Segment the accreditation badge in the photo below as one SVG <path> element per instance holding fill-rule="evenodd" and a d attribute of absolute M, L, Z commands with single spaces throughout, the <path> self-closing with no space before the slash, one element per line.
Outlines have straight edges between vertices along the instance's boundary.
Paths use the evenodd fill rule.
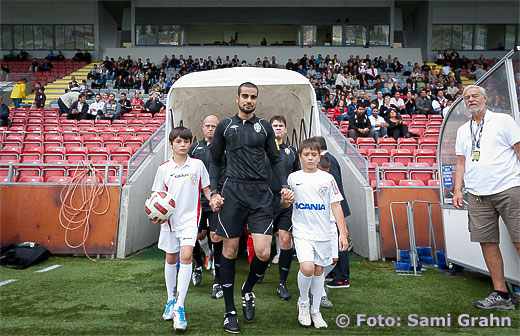
<path fill-rule="evenodd" d="M 478 162 L 480 157 L 480 151 L 473 151 L 472 154 L 472 161 L 474 161 Z"/>

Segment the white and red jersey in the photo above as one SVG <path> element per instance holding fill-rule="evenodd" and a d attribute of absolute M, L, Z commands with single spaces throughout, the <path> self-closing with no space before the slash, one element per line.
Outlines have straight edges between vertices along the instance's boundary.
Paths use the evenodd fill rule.
<path fill-rule="evenodd" d="M 305 239 L 319 241 L 326 241 L 331 239 L 331 204 L 343 200 L 333 176 L 326 172 L 319 170 L 313 173 L 306 173 L 302 170 L 291 173 L 288 178 L 288 184 L 294 192 L 295 199 L 292 216 L 293 230 L 293 236 Z"/>
<path fill-rule="evenodd" d="M 209 186 L 209 175 L 202 161 L 188 156 L 186 161 L 183 166 L 179 166 L 171 159 L 161 164 L 158 168 L 152 188 L 152 191 L 166 191 L 174 198 L 176 207 L 174 212 L 166 223 L 161 225 L 161 229 L 167 231 L 174 231 L 181 230 L 190 226 L 198 226 L 201 212 L 201 189 Z"/>

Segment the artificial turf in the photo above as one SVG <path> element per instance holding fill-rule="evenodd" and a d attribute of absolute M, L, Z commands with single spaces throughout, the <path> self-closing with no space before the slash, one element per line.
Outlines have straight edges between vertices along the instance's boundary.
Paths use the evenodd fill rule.
<path fill-rule="evenodd" d="M 247 260 L 242 255 L 237 264 L 235 295 L 243 335 L 307 335 L 311 334 L 378 335 L 442 335 L 446 334 L 469 335 L 518 335 L 520 330 L 520 311 L 484 311 L 474 308 L 472 302 L 486 296 L 493 289 L 489 278 L 479 274 L 467 272 L 453 276 L 437 270 L 429 269 L 420 277 L 396 275 L 395 271 L 371 269 L 356 256 L 351 257 L 351 288 L 330 289 L 330 297 L 335 309 L 328 310 L 322 309 L 322 313 L 329 326 L 328 331 L 301 327 L 298 322 L 296 304 L 298 290 L 296 281 L 297 263 L 293 261 L 288 283 L 294 298 L 283 302 L 276 294 L 278 275 L 278 265 L 270 265 L 263 282 L 255 287 L 257 315 L 252 323 L 246 323 L 242 318 L 238 288 L 245 280 L 247 273 Z M 161 317 L 166 299 L 163 270 L 164 264 L 163 254 L 153 247 L 130 259 L 114 260 L 100 259 L 95 263 L 81 257 L 52 257 L 44 263 L 22 270 L 0 269 L 0 280 L 17 279 L 19 280 L 0 287 L 0 335 L 173 335 L 172 322 L 163 321 Z M 204 270 L 202 285 L 196 287 L 190 284 L 186 302 L 187 334 L 224 335 L 223 327 L 224 299 L 211 300 L 212 275 Z M 456 318 L 461 314 L 468 314 L 471 318 L 491 315 L 511 318 L 511 327 L 460 327 Z M 447 317 L 450 313 L 451 327 L 412 327 L 407 325 L 409 313 L 429 317 Z M 355 326 L 357 314 L 400 318 L 400 326 L 385 327 Z M 340 314 L 348 314 L 351 323 L 346 329 L 336 326 L 336 317 Z M 59 268 L 43 273 L 34 271 L 59 263 Z M 382 267 L 391 267 L 391 262 L 381 263 Z"/>

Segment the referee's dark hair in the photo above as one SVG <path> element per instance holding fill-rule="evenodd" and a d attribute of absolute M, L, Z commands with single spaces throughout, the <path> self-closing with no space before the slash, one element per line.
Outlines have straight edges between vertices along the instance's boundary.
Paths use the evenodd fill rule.
<path fill-rule="evenodd" d="M 178 137 L 185 140 L 189 140 L 191 144 L 193 137 L 192 133 L 190 129 L 183 126 L 179 126 L 174 128 L 170 131 L 169 138 L 169 142 L 172 143 Z"/>
<path fill-rule="evenodd" d="M 257 86 L 254 84 L 250 82 L 243 82 L 238 88 L 238 95 L 240 95 L 243 87 L 252 88 L 256 89 L 258 95 L 259 90 Z"/>
<path fill-rule="evenodd" d="M 283 123 L 286 128 L 287 125 L 286 118 L 282 115 L 276 115 L 272 116 L 270 120 L 270 124 L 271 124 L 275 121 L 279 121 Z"/>
<path fill-rule="evenodd" d="M 317 141 L 319 142 L 321 149 L 322 150 L 327 150 L 327 144 L 325 138 L 322 136 L 314 136 L 313 138 Z"/>
<path fill-rule="evenodd" d="M 310 139 L 306 139 L 301 142 L 298 149 L 298 154 L 301 155 L 302 151 L 305 149 L 315 150 L 319 152 L 320 154 L 321 150 L 319 142 L 314 138 L 308 138 Z"/>
<path fill-rule="evenodd" d="M 327 156 L 323 155 L 321 155 L 319 163 L 318 162 L 318 167 L 322 168 L 323 169 L 329 170 L 330 168 L 330 160 Z"/>

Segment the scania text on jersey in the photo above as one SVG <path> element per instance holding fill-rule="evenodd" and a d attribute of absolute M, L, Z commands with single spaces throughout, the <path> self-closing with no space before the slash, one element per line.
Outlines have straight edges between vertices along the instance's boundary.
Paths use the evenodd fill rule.
<path fill-rule="evenodd" d="M 317 204 L 299 203 L 295 203 L 296 209 L 305 210 L 326 210 L 326 208 L 324 204 Z"/>

